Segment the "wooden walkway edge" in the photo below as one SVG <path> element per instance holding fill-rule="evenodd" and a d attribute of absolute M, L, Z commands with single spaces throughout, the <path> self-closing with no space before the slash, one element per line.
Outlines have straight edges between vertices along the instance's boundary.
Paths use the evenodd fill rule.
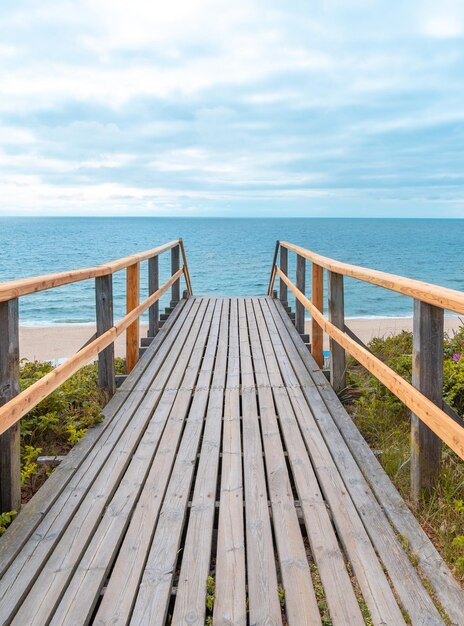
<path fill-rule="evenodd" d="M 281 303 L 271 297 L 229 298 L 192 297 L 180 301 L 104 411 L 106 420 L 87 433 L 18 516 L 0 542 L 0 623 L 34 626 L 70 624 L 197 625 L 229 625 L 297 626 L 330 623 L 336 626 L 379 625 L 464 626 L 464 593 L 372 454 L 305 345 Z M 404 538 L 419 561 L 417 569 L 403 547 Z"/>

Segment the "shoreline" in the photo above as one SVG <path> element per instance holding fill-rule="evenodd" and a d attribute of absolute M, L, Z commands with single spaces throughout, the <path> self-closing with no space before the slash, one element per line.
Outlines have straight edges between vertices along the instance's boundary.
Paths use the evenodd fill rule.
<path fill-rule="evenodd" d="M 28 325 L 20 326 L 20 358 L 43 361 L 50 360 L 57 361 L 68 358 L 78 351 L 95 332 L 95 324 L 63 324 L 51 326 Z M 392 318 L 386 317 L 384 318 L 347 318 L 346 323 L 350 328 L 365 344 L 375 337 L 384 337 L 397 334 L 403 330 L 412 331 L 412 317 L 402 317 Z M 452 333 L 462 325 L 459 317 L 444 317 L 445 333 Z M 115 340 L 115 355 L 119 357 L 125 357 L 125 333 Z M 140 326 L 140 337 L 146 336 L 148 325 L 143 322 Z M 324 351 L 329 349 L 329 338 L 324 334 Z M 306 332 L 310 334 L 311 322 L 307 320 L 305 324 Z"/>

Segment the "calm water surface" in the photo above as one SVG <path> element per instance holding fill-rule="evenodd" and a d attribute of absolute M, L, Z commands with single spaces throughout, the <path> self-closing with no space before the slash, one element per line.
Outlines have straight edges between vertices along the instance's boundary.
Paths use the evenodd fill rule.
<path fill-rule="evenodd" d="M 90 218 L 0 218 L 0 281 L 94 265 L 153 247 L 182 235 L 185 242 L 194 292 L 198 294 L 223 295 L 256 295 L 266 293 L 276 239 L 287 240 L 340 260 L 428 281 L 464 291 L 464 220 L 310 219 Z M 95 320 L 94 287 L 92 280 L 21 298 L 21 323 L 35 324 L 86 323 Z M 385 290 L 348 279 L 346 283 L 346 314 L 351 317 L 410 316 L 412 311 L 412 300 Z M 125 310 L 124 271 L 114 276 L 115 314 L 120 318 Z M 160 261 L 161 278 L 166 281 L 170 270 L 168 253 Z M 146 293 L 146 262 L 142 267 L 142 294 Z M 290 253 L 290 276 L 294 276 L 294 255 Z"/>

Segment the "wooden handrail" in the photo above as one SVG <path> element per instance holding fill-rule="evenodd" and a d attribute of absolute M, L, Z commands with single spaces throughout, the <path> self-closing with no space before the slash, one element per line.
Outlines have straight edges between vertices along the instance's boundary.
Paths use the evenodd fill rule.
<path fill-rule="evenodd" d="M 359 266 L 349 264 L 326 257 L 296 245 L 281 240 L 280 245 L 302 257 L 332 272 L 356 279 L 391 290 L 438 307 L 458 313 L 464 314 L 464 293 L 458 291 L 417 280 Z"/>
<path fill-rule="evenodd" d="M 132 255 L 98 266 L 21 279 L 2 283 L 0 283 L 0 302 L 6 301 L 29 294 L 85 280 L 108 275 L 159 255 L 171 249 L 180 244 L 180 240 L 175 240 L 158 247 L 139 253 Z"/>
<path fill-rule="evenodd" d="M 142 313 L 152 305 L 185 273 L 182 267 L 176 273 L 142 303 L 135 307 L 111 328 L 76 353 L 65 362 L 54 369 L 32 385 L 17 395 L 7 403 L 0 407 L 0 435 L 17 422 L 32 409 L 82 367 L 91 361 L 139 318 Z"/>
<path fill-rule="evenodd" d="M 98 381 L 101 393 L 109 399 L 115 391 L 114 340 L 126 331 L 126 370 L 128 374 L 135 367 L 140 354 L 139 339 L 141 314 L 149 308 L 149 336 L 153 337 L 159 328 L 159 299 L 168 289 L 172 288 L 171 308 L 180 300 L 180 277 L 184 275 L 189 296 L 192 291 L 185 252 L 182 240 L 178 239 L 152 249 L 124 257 L 99 266 L 21 279 L 0 284 L 0 455 L 2 459 L 2 470 L 0 480 L 0 513 L 11 510 L 19 510 L 21 504 L 19 420 L 82 367 L 98 356 Z M 71 357 L 24 391 L 19 394 L 19 297 L 88 279 L 95 279 L 96 324 L 98 332 Z M 126 268 L 126 315 L 115 324 L 113 317 L 113 274 Z M 158 255 L 171 250 L 171 277 L 159 288 L 159 272 Z M 140 263 L 148 260 L 148 298 L 140 304 Z M 183 267 L 179 267 L 180 249 L 183 256 Z"/>
<path fill-rule="evenodd" d="M 311 314 L 314 319 L 324 331 L 346 350 L 362 365 L 370 372 L 397 397 L 454 451 L 464 460 L 464 428 L 460 425 L 419 391 L 390 368 L 384 363 L 355 341 L 347 334 L 338 328 L 327 319 L 277 266 L 276 272 L 298 299 Z"/>
<path fill-rule="evenodd" d="M 464 314 L 464 293 L 447 288 L 412 279 L 337 261 L 285 241 L 279 243 L 281 267 L 277 267 L 277 252 L 274 257 L 269 288 L 271 296 L 276 275 L 280 277 L 280 293 L 287 307 L 287 288 L 291 289 L 296 298 L 296 309 L 295 324 L 300 334 L 306 337 L 302 315 L 302 308 L 311 312 L 311 353 L 319 367 L 323 362 L 322 331 L 326 332 L 330 339 L 330 381 L 335 391 L 340 393 L 346 386 L 346 350 L 411 410 L 411 496 L 417 503 L 421 496 L 431 494 L 439 476 L 442 440 L 464 460 L 464 428 L 461 421 L 450 415 L 443 403 L 444 309 Z M 413 327 L 413 352 L 412 385 L 406 381 L 373 354 L 346 330 L 344 313 L 344 276 L 357 279 L 413 298 L 414 304 Z M 304 269 L 305 261 L 312 263 L 312 289 L 311 300 L 305 296 Z M 296 285 L 288 278 L 288 250 L 297 254 Z M 323 315 L 323 269 L 328 273 L 328 318 Z"/>

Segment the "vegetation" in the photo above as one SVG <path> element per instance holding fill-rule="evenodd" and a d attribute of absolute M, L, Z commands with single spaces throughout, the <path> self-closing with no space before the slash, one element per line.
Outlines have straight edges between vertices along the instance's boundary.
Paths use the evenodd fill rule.
<path fill-rule="evenodd" d="M 84 367 L 27 414 L 21 421 L 21 467 L 22 503 L 27 502 L 43 483 L 53 470 L 53 464 L 41 463 L 37 462 L 39 456 L 58 456 L 66 454 L 84 435 L 87 429 L 100 422 L 102 418 L 101 409 L 106 402 L 98 387 L 97 364 L 92 364 Z M 49 362 L 29 361 L 24 360 L 21 364 L 20 373 L 20 387 L 23 391 L 54 368 Z M 4 531 L 17 512 L 7 512 L 0 516 L 0 536 Z M 115 363 L 117 373 L 124 373 L 124 361 L 117 358 Z"/>
<path fill-rule="evenodd" d="M 369 444 L 378 456 L 380 462 L 458 579 L 464 582 L 464 464 L 447 446 L 443 446 L 442 465 L 440 480 L 432 497 L 427 501 L 423 500 L 416 509 L 409 499 L 410 481 L 409 463 L 410 459 L 410 412 L 397 398 L 354 360 L 350 359 L 348 363 L 348 393 L 344 393 L 344 400 L 358 427 Z M 444 400 L 460 415 L 464 415 L 464 356 L 464 327 L 455 334 L 446 338 L 444 354 Z M 372 340 L 369 345 L 370 350 L 390 367 L 407 380 L 411 382 L 412 366 L 412 333 L 403 332 L 397 336 Z"/>

